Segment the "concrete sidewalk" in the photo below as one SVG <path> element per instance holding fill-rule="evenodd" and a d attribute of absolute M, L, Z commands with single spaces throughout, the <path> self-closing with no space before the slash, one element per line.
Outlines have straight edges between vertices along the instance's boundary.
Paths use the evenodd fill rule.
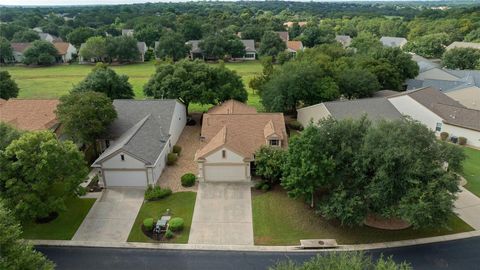
<path fill-rule="evenodd" d="M 460 191 L 458 195 L 458 199 L 455 202 L 455 207 L 454 211 L 459 217 L 476 230 L 480 230 L 480 199 L 472 193 L 463 187 L 460 187 Z"/>

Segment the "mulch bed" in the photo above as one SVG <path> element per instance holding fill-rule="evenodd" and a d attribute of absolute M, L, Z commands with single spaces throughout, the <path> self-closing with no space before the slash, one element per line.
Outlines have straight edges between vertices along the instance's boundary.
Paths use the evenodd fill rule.
<path fill-rule="evenodd" d="M 58 212 L 51 212 L 47 217 L 37 218 L 35 219 L 35 223 L 39 224 L 43 224 L 48 223 L 52 221 L 58 217 Z"/>
<path fill-rule="evenodd" d="M 398 218 L 393 218 L 387 219 L 373 215 L 374 214 L 369 214 L 366 219 L 365 218 L 364 224 L 370 227 L 386 230 L 402 230 L 411 227 L 411 224 L 406 221 L 403 220 Z"/>

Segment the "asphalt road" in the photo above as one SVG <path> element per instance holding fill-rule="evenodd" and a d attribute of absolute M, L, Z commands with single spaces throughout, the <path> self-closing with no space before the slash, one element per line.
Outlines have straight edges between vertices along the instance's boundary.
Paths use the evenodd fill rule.
<path fill-rule="evenodd" d="M 279 260 L 291 259 L 297 261 L 303 261 L 315 255 L 315 252 L 307 253 L 250 252 L 214 251 L 188 251 L 166 250 L 128 249 L 104 248 L 60 247 L 51 247 L 41 246 L 36 248 L 57 264 L 57 269 L 85 269 L 89 270 L 102 269 L 172 269 L 176 270 L 191 269 L 200 270 L 233 269 L 237 270 L 258 269 L 264 270 Z M 382 253 L 388 256 L 392 255 L 396 261 L 407 261 L 416 269 L 480 269 L 480 237 L 461 240 L 406 247 L 377 250 L 367 252 L 376 258 Z"/>

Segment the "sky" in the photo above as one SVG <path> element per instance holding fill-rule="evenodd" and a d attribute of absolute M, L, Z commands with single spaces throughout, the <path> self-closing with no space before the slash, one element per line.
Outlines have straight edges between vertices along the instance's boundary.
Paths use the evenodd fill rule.
<path fill-rule="evenodd" d="M 192 0 L 163 0 L 159 1 L 151 0 L 150 1 L 146 0 L 72 0 L 11 0 L 0 0 L 0 5 L 13 5 L 17 6 L 22 5 L 29 6 L 33 5 L 37 6 L 60 5 L 97 5 L 101 4 L 105 5 L 122 4 L 129 4 L 151 2 L 189 2 Z M 319 2 L 334 2 L 334 0 L 316 0 Z M 358 1 L 376 1 L 374 0 L 355 0 Z M 351 0 L 344 0 L 342 2 L 349 1 L 353 1 Z M 393 0 L 385 0 L 388 1 L 395 1 Z M 341 2 L 342 0 L 335 0 Z M 402 1 L 408 1 L 406 0 L 399 0 Z M 304 0 L 309 1 L 311 0 Z"/>

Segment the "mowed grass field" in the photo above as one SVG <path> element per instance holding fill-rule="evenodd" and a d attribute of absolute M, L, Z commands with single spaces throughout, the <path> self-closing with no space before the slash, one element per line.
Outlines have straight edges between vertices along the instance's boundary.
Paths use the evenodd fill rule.
<path fill-rule="evenodd" d="M 45 99 L 56 98 L 69 93 L 73 86 L 85 78 L 95 65 L 83 65 L 73 64 L 71 65 L 60 65 L 49 67 L 26 67 L 22 66 L 0 67 L 0 70 L 7 70 L 16 81 L 20 89 L 18 98 Z M 144 99 L 143 87 L 155 71 L 155 67 L 153 62 L 143 63 L 119 66 L 110 66 L 119 74 L 123 74 L 129 76 L 129 81 L 132 85 L 134 90 L 136 99 Z M 263 110 L 259 96 L 253 93 L 252 89 L 248 88 L 248 82 L 257 74 L 261 73 L 262 67 L 258 61 L 249 61 L 251 62 L 225 63 L 226 67 L 237 72 L 241 76 L 249 95 L 248 103 L 260 110 Z M 211 106 L 202 106 L 198 104 L 192 104 L 189 111 L 202 111 L 207 109 Z"/>

